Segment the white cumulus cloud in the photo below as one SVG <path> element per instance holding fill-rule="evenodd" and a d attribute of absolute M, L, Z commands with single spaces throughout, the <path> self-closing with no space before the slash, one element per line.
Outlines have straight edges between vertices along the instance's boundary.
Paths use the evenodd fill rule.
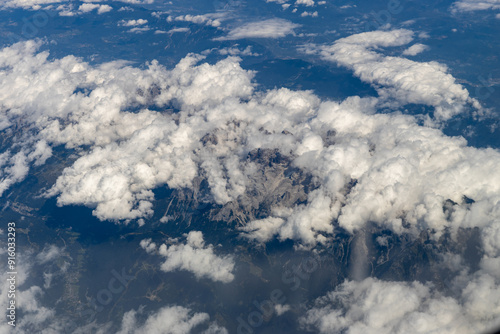
<path fill-rule="evenodd" d="M 414 56 L 427 50 L 428 48 L 429 47 L 423 44 L 418 43 L 413 45 L 407 49 L 403 51 L 402 55 Z"/>
<path fill-rule="evenodd" d="M 168 272 L 179 270 L 185 270 L 193 273 L 198 279 L 206 277 L 214 281 L 218 281 L 226 283 L 231 282 L 234 278 L 233 272 L 234 264 L 232 257 L 228 256 L 219 257 L 215 254 L 213 245 L 205 245 L 202 232 L 198 231 L 191 231 L 186 236 L 186 244 L 176 243 L 171 245 L 163 244 L 158 248 L 158 254 L 166 258 L 165 262 L 161 266 L 161 270 Z M 149 239 L 141 240 L 141 247 L 151 254 L 156 249 L 156 245 Z"/>
<path fill-rule="evenodd" d="M 460 300 L 441 295 L 431 287 L 417 282 L 408 283 L 404 282 L 388 282 L 370 278 L 359 282 L 347 281 L 340 285 L 333 291 L 318 299 L 315 306 L 300 320 L 305 327 L 314 328 L 321 333 L 339 332 L 385 334 L 394 333 L 461 333 L 465 334 L 482 332 L 489 329 L 498 324 L 498 313 L 500 309 L 500 304 L 497 299 L 500 293 L 500 289 L 492 284 L 491 278 L 483 277 L 468 284 Z"/>
<path fill-rule="evenodd" d="M 225 18 L 226 14 L 222 13 L 207 13 L 209 14 L 197 15 L 189 15 L 191 14 L 176 16 L 177 17 L 171 16 L 167 16 L 167 22 L 179 21 L 195 23 L 196 24 L 202 24 L 214 27 L 218 27 L 221 25 L 221 21 Z"/>
<path fill-rule="evenodd" d="M 472 105 L 477 109 L 481 108 L 479 103 L 471 97 L 465 88 L 456 82 L 455 78 L 449 73 L 445 65 L 434 62 L 416 62 L 402 57 L 386 56 L 375 50 L 382 48 L 402 46 L 410 43 L 413 39 L 413 32 L 405 29 L 398 30 L 365 32 L 337 40 L 333 45 L 319 46 L 319 52 L 322 58 L 339 64 L 353 70 L 355 75 L 363 81 L 371 84 L 375 87 L 382 98 L 393 98 L 404 104 L 411 103 L 422 104 L 433 106 L 435 110 L 435 118 L 439 121 L 446 120 L 464 111 L 465 105 Z M 414 47 L 407 50 L 405 54 L 412 55 L 422 51 L 422 46 Z"/>
<path fill-rule="evenodd" d="M 296 0 L 295 5 L 301 5 L 310 6 L 314 6 L 315 4 L 313 0 Z"/>
<path fill-rule="evenodd" d="M 112 7 L 108 5 L 93 4 L 89 3 L 85 3 L 81 5 L 80 5 L 78 9 L 79 11 L 83 13 L 87 13 L 92 11 L 95 9 L 97 9 L 97 13 L 100 14 L 102 14 L 108 12 L 112 10 Z"/>

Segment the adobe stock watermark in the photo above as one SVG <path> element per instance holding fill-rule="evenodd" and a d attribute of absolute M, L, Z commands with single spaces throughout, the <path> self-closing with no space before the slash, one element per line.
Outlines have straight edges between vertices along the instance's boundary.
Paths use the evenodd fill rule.
<path fill-rule="evenodd" d="M 370 19 L 365 25 L 365 31 L 377 30 L 382 27 L 388 24 L 391 24 L 394 15 L 396 15 L 402 12 L 404 8 L 400 0 L 389 0 L 387 4 L 386 9 L 381 10 L 377 12 L 373 11 L 369 13 Z"/>
<path fill-rule="evenodd" d="M 269 298 L 261 302 L 254 300 L 253 303 L 255 310 L 251 312 L 245 317 L 238 316 L 237 320 L 238 324 L 237 330 L 237 334 L 250 334 L 254 333 L 254 329 L 258 328 L 263 324 L 265 319 L 269 319 L 274 315 L 276 306 L 285 304 L 287 300 L 285 292 L 281 289 L 275 289 L 271 291 Z M 292 292 L 298 290 L 302 283 L 309 280 L 311 276 L 320 266 L 321 258 L 320 260 L 319 255 L 314 253 L 313 255 L 301 260 L 300 265 L 293 265 L 291 269 L 286 270 L 282 275 L 282 283 L 288 285 L 288 289 Z"/>
<path fill-rule="evenodd" d="M 15 327 L 16 325 L 16 284 L 17 280 L 16 257 L 16 227 L 15 222 L 9 222 L 8 225 L 7 252 L 8 257 L 7 262 L 7 275 L 8 289 L 7 293 L 8 301 L 7 313 L 8 325 Z"/>
<path fill-rule="evenodd" d="M 50 21 L 50 19 L 57 15 L 57 11 L 44 10 L 36 11 L 33 15 L 26 17 L 26 16 L 21 19 L 21 35 L 14 33 L 10 32 L 6 37 L 8 43 L 16 43 L 25 40 L 34 38 L 39 36 L 41 29 L 45 27 Z"/>
<path fill-rule="evenodd" d="M 479 75 L 477 78 L 478 82 L 479 80 L 479 84 L 475 89 L 475 96 L 476 98 L 481 100 L 485 100 L 492 96 L 495 91 L 496 90 L 492 87 L 493 85 L 494 80 L 491 73 L 490 73 L 487 78 L 482 77 L 484 76 Z"/>
<path fill-rule="evenodd" d="M 111 303 L 115 298 L 115 296 L 121 293 L 126 289 L 128 285 L 131 280 L 135 279 L 135 276 L 130 275 L 126 273 L 125 268 L 121 268 L 121 273 L 115 270 L 111 270 L 111 276 L 112 276 L 108 282 L 107 287 L 102 289 L 97 292 L 95 296 L 92 296 L 90 300 L 87 305 L 87 308 L 80 313 L 82 318 L 88 317 L 87 323 L 90 323 L 94 321 L 98 313 L 103 311 L 107 305 L 111 304 Z"/>

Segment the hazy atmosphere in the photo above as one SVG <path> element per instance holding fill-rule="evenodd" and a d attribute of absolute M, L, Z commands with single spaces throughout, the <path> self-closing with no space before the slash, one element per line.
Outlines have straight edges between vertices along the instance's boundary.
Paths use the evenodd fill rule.
<path fill-rule="evenodd" d="M 83 0 L 0 0 L 0 251 L 2 267 L 0 333 L 182 334 L 323 333 L 373 334 L 412 333 L 494 333 L 500 326 L 500 0 L 416 1 L 220 0 Z"/>

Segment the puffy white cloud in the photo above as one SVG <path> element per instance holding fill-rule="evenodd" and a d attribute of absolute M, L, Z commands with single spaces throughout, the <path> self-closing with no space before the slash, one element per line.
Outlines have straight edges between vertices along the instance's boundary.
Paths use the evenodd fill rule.
<path fill-rule="evenodd" d="M 92 10 L 97 9 L 97 14 L 102 14 L 110 11 L 113 9 L 110 5 L 104 4 L 93 4 L 93 2 L 101 2 L 101 0 L 92 0 L 82 1 L 85 2 L 78 7 L 79 12 L 73 12 L 73 4 L 68 0 L 4 0 L 0 2 L 0 9 L 5 8 L 21 8 L 35 10 L 47 9 L 51 10 L 55 9 L 49 5 L 53 5 L 62 4 L 55 8 L 61 16 L 73 16 L 78 14 L 91 12 Z M 154 2 L 154 0 L 120 0 L 120 2 L 136 4 L 150 4 Z M 112 0 L 115 1 L 119 0 Z"/>
<path fill-rule="evenodd" d="M 7 189 L 12 185 L 24 179 L 27 175 L 29 171 L 28 163 L 26 155 L 23 151 L 21 151 L 13 155 L 10 151 L 6 151 L 0 155 L 0 166 L 2 169 L 0 172 L 0 195 Z"/>
<path fill-rule="evenodd" d="M 274 307 L 275 313 L 276 311 L 277 316 L 281 316 L 283 314 L 287 312 L 291 309 L 291 307 L 290 305 L 286 305 L 276 304 Z"/>
<path fill-rule="evenodd" d="M 296 0 L 295 5 L 301 5 L 310 6 L 314 6 L 315 4 L 313 0 Z"/>
<path fill-rule="evenodd" d="M 207 13 L 209 14 L 197 15 L 192 15 L 188 14 L 175 17 L 173 16 L 168 16 L 167 19 L 168 22 L 178 21 L 191 22 L 197 24 L 202 24 L 214 27 L 218 27 L 221 25 L 221 21 L 225 18 L 226 14 L 224 13 Z"/>
<path fill-rule="evenodd" d="M 18 118 L 19 108 L 27 108 L 24 117 L 27 127 L 36 123 L 40 130 L 39 138 L 26 138 L 38 144 L 26 146 L 25 150 L 36 148 L 33 152 L 4 153 L 0 162 L 7 167 L 2 170 L 1 191 L 25 177 L 29 162 L 47 158 L 50 152 L 45 142 L 73 147 L 81 145 L 97 145 L 95 149 L 77 161 L 72 168 L 66 170 L 50 193 L 61 192 L 59 204 L 81 203 L 96 207 L 95 215 L 103 219 L 132 219 L 150 213 L 151 187 L 170 181 L 172 186 L 188 186 L 197 172 L 197 166 L 190 155 L 179 152 L 188 152 L 199 144 L 199 140 L 212 126 L 198 128 L 198 138 L 190 138 L 193 129 L 185 125 L 177 126 L 171 116 L 147 110 L 138 113 L 121 113 L 120 109 L 128 105 L 147 103 L 154 98 L 161 105 L 175 100 L 181 106 L 191 107 L 220 102 L 228 97 L 248 96 L 253 90 L 250 80 L 253 74 L 240 69 L 236 58 L 229 58 L 211 66 L 207 64 L 192 66 L 202 58 L 198 56 L 186 57 L 176 68 L 169 72 L 155 63 L 150 64 L 150 70 L 141 71 L 125 67 L 123 63 L 110 63 L 89 71 L 88 65 L 71 56 L 55 63 L 46 61 L 46 53 L 34 55 L 37 43 L 28 42 L 2 50 L 2 65 L 10 67 L 10 71 L 2 73 L 6 78 L 16 80 L 15 89 L 9 89 L 5 80 L 1 93 L 2 105 L 9 118 Z M 170 87 L 153 97 L 146 91 L 159 79 L 158 86 Z M 26 63 L 15 64 L 15 57 L 25 57 Z M 29 73 L 31 81 L 21 79 L 20 73 Z M 137 166 L 131 169 L 128 164 L 136 160 Z M 122 144 L 116 144 L 114 140 L 121 140 Z M 40 89 L 45 85 L 49 90 Z"/>
<path fill-rule="evenodd" d="M 5 7 L 10 8 L 14 8 L 19 7 L 27 9 L 29 8 L 34 9 L 39 9 L 43 5 L 53 4 L 56 3 L 65 2 L 68 0 L 5 0 L 1 2 L 0 3 L 0 8 Z"/>
<path fill-rule="evenodd" d="M 288 210 L 277 208 L 271 217 L 251 222 L 242 228 L 246 237 L 263 242 L 270 240 L 275 233 L 282 238 L 300 239 L 304 242 L 313 244 L 324 239 L 318 232 L 331 232 L 333 219 L 337 220 L 340 226 L 349 231 L 361 229 L 369 221 L 376 222 L 398 232 L 415 232 L 430 228 L 438 234 L 447 227 L 490 226 L 498 217 L 499 187 L 497 181 L 490 182 L 492 176 L 496 181 L 499 176 L 494 170 L 494 165 L 500 162 L 499 151 L 488 149 L 475 149 L 468 147 L 463 139 L 446 137 L 439 130 L 418 126 L 412 117 L 391 115 L 372 115 L 376 99 L 351 98 L 340 104 L 330 102 L 321 104 L 316 119 L 310 123 L 316 133 L 322 134 L 322 138 L 312 134 L 303 137 L 294 150 L 298 156 L 294 161 L 295 165 L 308 171 L 319 179 L 320 189 L 309 194 L 308 203 Z M 455 201 L 457 205 L 449 221 L 446 217 L 442 207 L 447 198 Z M 325 145 L 323 139 L 326 133 L 335 130 L 334 145 Z M 468 208 L 463 202 L 463 195 L 478 201 Z M 344 189 L 352 179 L 357 181 L 346 195 Z M 410 223 L 410 228 L 403 228 L 404 222 Z"/>
<path fill-rule="evenodd" d="M 311 193 L 308 199 L 308 203 L 304 205 L 300 205 L 291 210 L 280 210 L 277 208 L 274 213 L 281 217 L 271 217 L 256 221 L 252 221 L 240 229 L 251 233 L 242 235 L 248 238 L 254 239 L 260 242 L 265 242 L 269 240 L 277 233 L 281 240 L 291 239 L 294 240 L 300 240 L 307 245 L 313 245 L 319 242 L 326 242 L 326 238 L 318 232 L 333 233 L 333 226 L 332 222 L 339 212 L 339 205 L 321 190 L 316 190 Z"/>
<path fill-rule="evenodd" d="M 234 278 L 233 272 L 234 266 L 234 262 L 231 256 L 218 257 L 215 253 L 213 245 L 205 245 L 202 233 L 199 231 L 191 231 L 186 237 L 186 244 L 175 243 L 171 245 L 162 244 L 158 249 L 158 253 L 167 259 L 161 266 L 161 270 L 168 272 L 179 270 L 185 270 L 193 273 L 198 279 L 206 277 L 214 281 L 218 281 L 226 283 L 231 282 Z M 141 241 L 140 246 L 149 253 L 156 251 L 156 244 L 151 242 L 151 239 L 146 239 Z"/>
<path fill-rule="evenodd" d="M 359 282 L 346 281 L 324 297 L 318 299 L 315 306 L 301 319 L 302 325 L 316 329 L 323 333 L 341 332 L 356 333 L 429 333 L 433 332 L 446 333 L 476 333 L 489 329 L 498 322 L 498 295 L 500 291 L 497 286 L 493 286 L 491 279 L 484 278 L 471 282 L 465 290 L 462 297 L 458 299 L 442 296 L 431 287 L 415 282 L 411 283 L 401 282 L 385 282 L 369 278 Z"/>
<path fill-rule="evenodd" d="M 142 19 L 139 19 L 135 20 L 126 20 L 128 21 L 123 20 L 119 22 L 119 25 L 127 27 L 132 27 L 144 25 L 148 23 L 148 20 Z"/>
<path fill-rule="evenodd" d="M 446 137 L 440 131 L 418 126 L 407 117 L 401 117 L 363 114 L 362 119 L 355 117 L 356 113 L 340 115 L 335 112 L 335 108 L 324 108 L 318 117 L 336 130 L 338 138 L 337 144 L 326 149 L 318 157 L 330 162 L 324 165 L 333 167 L 333 163 L 340 163 L 342 173 L 347 173 L 358 182 L 352 189 L 347 198 L 339 218 L 339 224 L 349 230 L 361 226 L 359 222 L 374 221 L 386 224 L 396 231 L 401 231 L 401 218 L 420 228 L 429 228 L 439 231 L 448 225 L 474 226 L 481 223 L 460 215 L 457 211 L 453 218 L 453 223 L 448 223 L 444 217 L 442 208 L 444 200 L 449 199 L 461 204 L 463 195 L 478 200 L 467 213 L 472 214 L 476 208 L 483 212 L 488 212 L 497 205 L 499 188 L 482 178 L 482 174 L 491 168 L 490 159 L 499 159 L 498 152 L 490 149 L 480 150 L 467 147 L 464 139 Z M 342 134 L 347 134 L 350 141 L 344 148 Z M 482 222 L 489 225 L 496 212 Z M 377 131 L 377 122 L 387 122 Z M 339 108 L 343 113 L 350 109 Z M 362 136 L 352 137 L 355 132 Z M 337 190 L 338 185 L 331 184 Z M 480 200 L 488 203 L 479 204 Z"/>
<path fill-rule="evenodd" d="M 407 49 L 403 51 L 402 55 L 414 56 L 427 50 L 428 48 L 429 47 L 423 44 L 418 43 L 413 45 Z"/>
<path fill-rule="evenodd" d="M 108 12 L 112 10 L 112 7 L 108 5 L 93 4 L 89 3 L 85 3 L 81 5 L 80 5 L 78 9 L 80 11 L 84 13 L 87 13 L 92 11 L 95 9 L 97 9 L 97 13 L 100 14 L 102 14 Z"/>
<path fill-rule="evenodd" d="M 301 17 L 308 17 L 306 16 L 314 17 L 318 17 L 318 13 L 317 11 L 313 12 L 309 12 L 305 11 L 306 12 L 301 13 Z"/>
<path fill-rule="evenodd" d="M 152 29 L 147 26 L 142 26 L 144 27 L 135 27 L 128 30 L 127 32 L 132 33 L 140 33 L 145 32 L 150 30 Z"/>
<path fill-rule="evenodd" d="M 32 146 L 30 151 L 23 149 L 16 153 L 14 153 L 8 150 L 0 154 L 0 195 L 13 184 L 23 180 L 28 175 L 29 169 L 29 164 L 32 163 L 36 166 L 39 166 L 45 163 L 48 158 L 52 155 L 52 150 L 44 139 L 38 141 Z"/>
<path fill-rule="evenodd" d="M 279 217 L 270 217 L 259 220 L 252 221 L 239 229 L 243 231 L 250 233 L 246 234 L 242 235 L 247 238 L 256 240 L 261 243 L 264 243 L 271 240 L 284 224 L 285 220 Z"/>
<path fill-rule="evenodd" d="M 384 55 L 373 50 L 383 47 L 393 47 L 405 45 L 413 40 L 413 32 L 405 29 L 398 30 L 365 32 L 337 40 L 333 45 L 319 47 L 319 54 L 326 60 L 332 61 L 353 70 L 355 75 L 365 82 L 372 84 L 377 90 L 381 98 L 389 98 L 398 100 L 402 104 L 412 103 L 429 105 L 434 107 L 434 114 L 437 121 L 447 120 L 459 113 L 463 112 L 466 105 L 472 105 L 479 110 L 480 106 L 476 100 L 470 97 L 466 89 L 456 82 L 455 78 L 447 72 L 447 67 L 436 62 L 417 62 L 404 58 Z M 418 49 L 408 49 L 407 54 L 418 52 L 421 47 L 415 47 Z"/>
<path fill-rule="evenodd" d="M 181 334 L 190 333 L 197 326 L 208 323 L 210 316 L 206 313 L 195 313 L 187 308 L 179 306 L 162 307 L 158 312 L 148 316 L 144 323 L 140 324 L 137 318 L 137 314 L 142 312 L 142 310 L 138 311 L 132 310 L 124 314 L 122 321 L 122 325 L 121 330 L 116 334 L 152 333 L 150 334 Z M 209 334 L 227 334 L 226 330 L 215 323 L 210 323 L 208 328 L 203 332 Z"/>
<path fill-rule="evenodd" d="M 129 139 L 119 144 L 112 143 L 102 148 L 98 147 L 88 155 L 81 158 L 58 179 L 52 193 L 62 192 L 58 199 L 60 204 L 79 203 L 96 206 L 95 214 L 102 219 L 131 219 L 150 214 L 152 193 L 148 190 L 165 183 L 172 187 L 190 186 L 191 180 L 198 174 L 197 159 L 190 151 L 200 145 L 199 139 L 211 128 L 201 127 L 196 129 L 186 124 L 175 125 L 171 117 L 165 117 L 161 114 L 145 111 L 139 115 L 129 114 L 129 122 L 137 122 L 135 126 L 126 131 Z M 235 65 L 234 60 L 229 59 L 212 66 L 204 64 L 191 73 L 184 71 L 197 59 L 189 58 L 179 64 L 170 77 L 173 82 L 171 91 L 158 96 L 159 101 L 175 98 L 184 104 L 191 105 L 201 105 L 207 102 L 220 100 L 232 95 L 245 95 L 252 91 L 248 74 Z M 214 190 L 214 195 L 221 201 L 227 201 L 226 197 Z M 202 167 L 209 169 L 207 156 L 207 161 Z M 123 127 L 123 123 L 117 124 L 117 130 Z M 136 165 L 131 170 L 130 163 Z M 67 129 L 72 132 L 76 129 Z"/>
<path fill-rule="evenodd" d="M 234 28 L 225 36 L 214 39 L 217 40 L 233 40 L 249 38 L 281 38 L 294 33 L 294 29 L 298 28 L 300 25 L 291 22 L 287 20 L 275 18 L 261 21 L 250 22 Z"/>
<path fill-rule="evenodd" d="M 145 239 L 141 240 L 140 245 L 147 253 L 152 253 L 156 251 L 157 249 L 156 243 L 152 242 L 151 238 L 147 239 Z"/>
<path fill-rule="evenodd" d="M 108 12 L 112 10 L 112 7 L 108 5 L 99 5 L 99 7 L 97 11 L 98 14 L 102 14 Z"/>

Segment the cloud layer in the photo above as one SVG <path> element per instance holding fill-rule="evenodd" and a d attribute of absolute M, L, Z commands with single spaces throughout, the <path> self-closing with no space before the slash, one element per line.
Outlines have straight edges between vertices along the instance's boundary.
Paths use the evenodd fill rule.
<path fill-rule="evenodd" d="M 318 188 L 308 194 L 304 203 L 293 207 L 273 206 L 271 215 L 261 220 L 251 220 L 242 230 L 248 238 L 264 242 L 277 235 L 281 240 L 292 239 L 311 246 L 318 242 L 327 242 L 336 225 L 348 231 L 360 230 L 368 222 L 374 222 L 400 233 L 417 233 L 430 228 L 438 236 L 447 228 L 489 226 L 499 217 L 500 177 L 496 167 L 500 162 L 500 154 L 497 150 L 470 148 L 462 138 L 447 137 L 440 130 L 418 125 L 414 117 L 397 114 L 375 114 L 380 99 L 352 97 L 340 102 L 321 102 L 312 92 L 280 89 L 254 93 L 253 73 L 240 68 L 239 58 L 230 57 L 212 65 L 199 63 L 204 57 L 190 54 L 170 71 L 152 61 L 145 70 L 129 67 L 121 61 L 93 67 L 72 56 L 49 61 L 47 52 L 38 53 L 39 43 L 25 42 L 0 51 L 1 74 L 5 79 L 0 86 L 0 96 L 6 132 L 12 131 L 14 125 L 26 129 L 13 146 L 1 156 L 3 190 L 25 178 L 31 165 L 42 164 L 51 154 L 51 146 L 62 145 L 71 148 L 89 148 L 79 151 L 79 158 L 61 174 L 46 196 L 57 196 L 59 205 L 82 204 L 93 208 L 98 219 L 124 221 L 146 217 L 152 214 L 153 189 L 165 185 L 171 188 L 191 188 L 196 177 L 207 179 L 213 203 L 221 205 L 253 203 L 246 191 L 255 187 L 261 168 L 258 162 L 247 158 L 256 150 L 275 150 L 289 159 L 291 165 L 311 175 Z M 388 62 L 383 56 L 368 50 L 366 45 L 394 45 L 411 39 L 411 31 L 397 31 L 370 35 L 363 34 L 335 42 L 341 59 L 349 49 L 360 50 L 360 57 L 370 55 L 384 71 L 369 74 L 422 103 L 452 106 L 456 111 L 469 102 L 468 93 L 436 64 L 409 61 L 410 73 L 426 67 L 435 79 L 433 87 L 424 81 L 415 86 L 406 84 L 412 77 L 404 74 L 397 80 L 386 78 Z M 444 213 L 443 206 L 448 199 L 456 203 L 449 215 Z M 475 201 L 469 205 L 463 196 Z M 396 73 L 399 65 L 390 70 Z"/>
<path fill-rule="evenodd" d="M 306 248 L 331 242 L 331 237 L 338 231 L 353 233 L 364 229 L 367 223 L 405 235 L 416 236 L 427 230 L 435 241 L 447 231 L 452 234 L 460 228 L 481 227 L 481 260 L 476 271 L 463 267 L 452 283 L 455 296 L 444 296 L 432 286 L 414 282 L 385 282 L 374 279 L 345 283 L 318 301 L 301 322 L 324 332 L 340 331 L 365 332 L 371 328 L 375 333 L 408 332 L 410 327 L 425 333 L 430 329 L 471 332 L 492 324 L 499 312 L 500 204 L 500 151 L 469 147 L 462 137 L 447 137 L 438 129 L 420 125 L 415 117 L 399 113 L 377 114 L 377 108 L 392 98 L 402 104 L 415 103 L 434 106 L 437 121 L 445 121 L 476 103 L 443 65 L 433 62 L 422 63 L 380 53 L 381 48 L 407 46 L 413 39 L 413 33 L 407 29 L 354 35 L 314 49 L 323 57 L 353 70 L 355 74 L 378 89 L 379 98 L 350 97 L 342 101 L 322 101 L 311 92 L 279 89 L 256 93 L 252 72 L 241 68 L 238 57 L 230 57 L 213 64 L 203 63 L 203 56 L 190 54 L 170 70 L 153 61 L 141 70 L 121 61 L 92 66 L 73 56 L 50 60 L 48 52 L 41 52 L 42 43 L 32 41 L 19 43 L 0 51 L 0 124 L 3 134 L 13 143 L 0 157 L 0 192 L 5 194 L 12 185 L 23 180 L 32 168 L 43 164 L 52 156 L 54 147 L 64 148 L 77 158 L 64 170 L 46 196 L 57 196 L 58 205 L 80 204 L 93 208 L 93 214 L 100 219 L 127 222 L 153 215 L 154 188 L 167 186 L 174 189 L 193 188 L 198 177 L 207 181 L 210 191 L 210 201 L 220 206 L 251 204 L 257 207 L 267 199 L 253 196 L 247 189 L 265 189 L 272 196 L 285 176 L 283 172 L 263 187 L 258 181 L 264 164 L 273 165 L 259 156 L 271 151 L 280 158 L 276 163 L 309 175 L 314 188 L 291 206 L 273 205 L 267 217 L 243 217 L 240 222 L 241 236 L 262 244 L 276 237 L 281 240 L 291 239 Z M 214 245 L 206 245 L 201 232 L 191 231 L 183 243 L 173 239 L 158 247 L 149 240 L 143 240 L 140 245 L 149 253 L 157 253 L 166 259 L 160 268 L 165 271 L 186 270 L 198 277 L 226 283 L 233 280 L 234 258 L 215 255 Z M 177 306 L 169 306 L 141 321 L 137 320 L 140 311 L 131 311 L 124 316 L 122 330 L 128 333 L 153 331 L 166 327 L 173 333 L 187 331 L 203 322 L 213 332 L 225 330 L 209 323 L 208 315 Z M 293 27 L 274 21 L 257 33 L 262 37 L 279 37 L 293 32 Z M 25 306 L 41 324 L 52 316 L 51 309 L 33 306 Z M 36 257 L 41 264 L 53 261 L 62 250 L 49 246 Z M 250 25 L 229 32 L 228 39 L 252 37 Z M 29 300 L 36 300 L 43 290 L 37 286 L 22 291 Z M 454 324 L 452 319 L 466 319 L 466 323 Z"/>

